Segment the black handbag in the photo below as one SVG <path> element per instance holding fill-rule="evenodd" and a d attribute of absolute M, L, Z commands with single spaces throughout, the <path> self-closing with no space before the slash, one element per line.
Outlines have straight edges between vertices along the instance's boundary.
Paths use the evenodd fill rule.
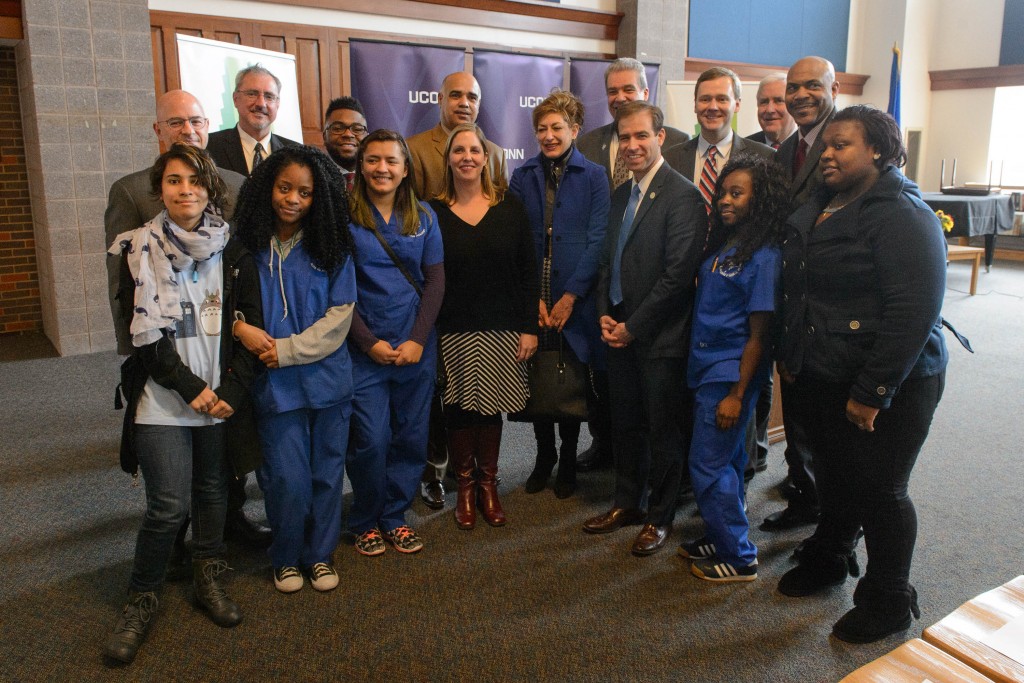
<path fill-rule="evenodd" d="M 564 337 L 560 333 L 558 349 L 538 352 L 527 363 L 530 396 L 523 410 L 508 416 L 510 421 L 584 421 L 588 419 L 587 401 L 588 381 L 588 367 L 570 354 L 564 354 Z"/>

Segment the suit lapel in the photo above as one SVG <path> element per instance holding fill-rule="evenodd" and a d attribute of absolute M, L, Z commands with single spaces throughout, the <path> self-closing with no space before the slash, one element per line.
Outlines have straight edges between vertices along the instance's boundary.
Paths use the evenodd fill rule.
<path fill-rule="evenodd" d="M 799 171 L 796 175 L 793 182 L 793 189 L 800 188 L 806 183 L 809 176 L 814 172 L 824 147 L 822 129 L 819 133 L 813 145 L 809 148 L 804 162 Z"/>
<path fill-rule="evenodd" d="M 442 127 L 439 124 L 432 129 L 432 140 L 435 149 L 442 159 L 444 156 L 445 146 L 447 142 L 447 138 Z"/>
<path fill-rule="evenodd" d="M 637 211 L 632 222 L 628 228 L 629 232 L 626 238 L 627 245 L 636 233 L 638 228 L 644 219 L 649 210 L 657 199 L 666 169 L 667 164 L 663 164 L 658 170 L 646 192 L 642 197 Z"/>
<path fill-rule="evenodd" d="M 248 176 L 248 167 L 246 162 L 243 148 L 237 128 L 231 129 L 231 140 L 226 150 L 232 168 L 241 169 L 242 174 Z"/>

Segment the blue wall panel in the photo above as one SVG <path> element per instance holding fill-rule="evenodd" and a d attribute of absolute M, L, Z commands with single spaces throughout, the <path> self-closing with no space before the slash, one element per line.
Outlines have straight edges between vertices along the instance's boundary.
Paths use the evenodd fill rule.
<path fill-rule="evenodd" d="M 1024 23 L 1024 0 L 1006 0 L 1005 4 L 999 65 L 1015 65 L 1024 64 Z"/>
<path fill-rule="evenodd" d="M 786 66 L 807 55 L 819 55 L 831 60 L 839 71 L 845 71 L 850 7 L 850 0 L 690 0 L 689 56 L 695 58 Z"/>

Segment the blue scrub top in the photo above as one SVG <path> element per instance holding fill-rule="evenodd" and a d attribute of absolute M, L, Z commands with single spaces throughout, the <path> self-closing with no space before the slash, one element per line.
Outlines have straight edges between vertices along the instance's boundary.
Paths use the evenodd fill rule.
<path fill-rule="evenodd" d="M 756 312 L 772 312 L 776 310 L 781 274 L 781 252 L 778 247 L 765 246 L 755 252 L 743 266 L 724 266 L 720 265 L 736 249 L 729 247 L 706 259 L 699 270 L 688 370 L 688 385 L 692 388 L 711 382 L 735 382 L 739 380 L 740 361 L 744 347 L 750 336 L 749 315 Z M 771 355 L 766 348 L 759 374 L 766 373 L 770 365 Z"/>
<path fill-rule="evenodd" d="M 265 329 L 275 340 L 300 333 L 322 318 L 330 307 L 354 303 L 356 296 L 355 270 L 351 257 L 330 273 L 315 267 L 300 240 L 291 250 L 278 271 L 278 258 L 274 257 L 274 272 L 269 271 L 269 246 L 256 256 L 259 274 Z M 284 367 L 261 372 L 254 383 L 256 410 L 262 414 L 275 414 L 302 408 L 322 409 L 351 399 L 353 390 L 350 357 L 347 341 L 330 355 L 314 363 Z M 285 319 L 280 277 L 284 279 L 284 292 L 288 302 L 288 314 Z"/>
<path fill-rule="evenodd" d="M 371 231 L 359 225 L 350 224 L 350 229 L 355 245 L 356 282 L 358 295 L 356 309 L 366 325 L 377 338 L 386 341 L 394 347 L 408 340 L 419 309 L 420 298 Z M 424 283 L 424 267 L 443 263 L 443 241 L 435 213 L 430 207 L 422 206 L 418 231 L 412 236 L 403 235 L 397 212 L 392 213 L 390 220 L 386 222 L 376 208 L 371 206 L 377 229 L 422 290 Z"/>

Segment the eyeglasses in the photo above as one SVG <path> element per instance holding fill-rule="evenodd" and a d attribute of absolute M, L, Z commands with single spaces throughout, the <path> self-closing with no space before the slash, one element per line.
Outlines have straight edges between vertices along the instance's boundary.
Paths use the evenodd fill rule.
<path fill-rule="evenodd" d="M 325 132 L 335 135 L 341 135 L 350 130 L 354 135 L 359 136 L 364 134 L 368 131 L 367 127 L 359 123 L 347 124 L 340 122 L 335 122 L 324 128 Z"/>
<path fill-rule="evenodd" d="M 191 117 L 187 119 L 183 118 L 172 118 L 162 121 L 156 122 L 165 125 L 169 128 L 176 131 L 181 130 L 187 122 L 193 129 L 200 130 L 206 127 L 209 121 L 206 117 Z"/>
<path fill-rule="evenodd" d="M 250 100 L 255 100 L 262 96 L 265 101 L 272 104 L 277 102 L 280 100 L 280 96 L 272 92 L 253 89 L 246 90 L 235 91 Z"/>

